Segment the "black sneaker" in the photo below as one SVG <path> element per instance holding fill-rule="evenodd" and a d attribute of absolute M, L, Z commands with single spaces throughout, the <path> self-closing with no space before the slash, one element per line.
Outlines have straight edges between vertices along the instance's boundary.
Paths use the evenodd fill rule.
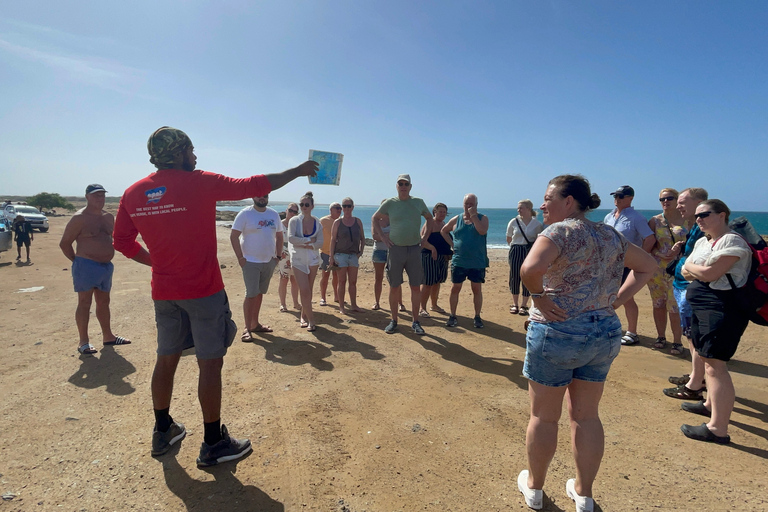
<path fill-rule="evenodd" d="M 229 435 L 225 425 L 221 425 L 222 440 L 211 446 L 207 445 L 204 441 L 201 445 L 200 454 L 197 460 L 197 467 L 207 467 L 215 465 L 240 458 L 252 450 L 250 439 L 233 439 Z"/>
<path fill-rule="evenodd" d="M 396 332 L 397 326 L 397 322 L 393 320 L 391 320 L 389 324 L 385 327 L 384 332 L 388 334 L 392 334 Z"/>
<path fill-rule="evenodd" d="M 425 331 L 420 324 L 421 323 L 417 321 L 412 323 L 412 328 L 414 333 L 418 335 L 424 335 Z"/>
<path fill-rule="evenodd" d="M 446 326 L 449 327 L 456 327 L 458 324 L 457 317 L 454 315 L 450 315 L 448 320 L 446 322 Z"/>
<path fill-rule="evenodd" d="M 186 431 L 184 425 L 179 422 L 173 422 L 165 433 L 158 431 L 156 427 L 153 430 L 151 456 L 159 456 L 168 452 L 175 443 L 183 439 L 186 435 Z"/>
<path fill-rule="evenodd" d="M 480 316 L 476 316 L 475 318 L 474 316 L 474 327 L 480 329 L 484 328 L 484 324 Z"/>

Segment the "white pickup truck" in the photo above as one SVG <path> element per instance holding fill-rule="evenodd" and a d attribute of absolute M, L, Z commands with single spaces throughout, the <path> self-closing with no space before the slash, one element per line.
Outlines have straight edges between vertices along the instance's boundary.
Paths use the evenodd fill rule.
<path fill-rule="evenodd" d="M 23 215 L 26 221 L 29 221 L 34 229 L 37 229 L 41 232 L 47 232 L 49 229 L 49 223 L 47 217 L 39 211 L 36 207 L 27 205 L 15 204 L 11 203 L 4 206 L 3 213 L 5 219 L 12 223 L 15 218 L 19 215 Z"/>

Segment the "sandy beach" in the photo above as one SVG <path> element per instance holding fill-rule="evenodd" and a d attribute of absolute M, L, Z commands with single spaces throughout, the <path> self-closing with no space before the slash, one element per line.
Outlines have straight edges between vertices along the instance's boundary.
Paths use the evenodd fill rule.
<path fill-rule="evenodd" d="M 178 368 L 171 414 L 187 426 L 188 436 L 169 453 L 156 459 L 149 456 L 153 422 L 150 386 L 156 343 L 149 268 L 116 254 L 111 306 L 113 331 L 134 341 L 132 345 L 104 348 L 93 309 L 89 334 L 99 353 L 94 356 L 78 355 L 70 265 L 57 246 L 68 216 L 51 217 L 49 233 L 34 233 L 31 265 L 14 264 L 15 250 L 0 254 L 3 334 L 0 368 L 0 494 L 0 510 L 75 510 L 414 511 L 528 510 L 516 486 L 517 473 L 526 466 L 524 441 L 530 403 L 522 367 L 525 351 L 524 317 L 509 315 L 508 268 L 504 251 L 494 251 L 484 290 L 484 330 L 471 327 L 472 297 L 466 285 L 459 301 L 459 328 L 445 328 L 445 314 L 422 320 L 427 335 L 419 337 L 409 332 L 410 314 L 403 315 L 399 334 L 384 335 L 389 311 L 373 311 L 373 268 L 368 251 L 362 258 L 358 297 L 364 312 L 343 318 L 335 307 L 315 307 L 319 328 L 314 334 L 298 328 L 298 311 L 278 312 L 277 277 L 273 280 L 260 317 L 275 330 L 248 344 L 236 339 L 225 359 L 222 421 L 235 437 L 250 437 L 254 450 L 247 458 L 202 471 L 195 464 L 204 432 L 196 391 L 198 370 L 193 354 L 185 354 Z M 751 323 L 730 366 L 737 396 L 730 429 L 731 445 L 721 446 L 687 440 L 680 431 L 681 423 L 700 424 L 704 418 L 681 411 L 680 402 L 662 395 L 668 376 L 689 373 L 689 359 L 650 349 L 655 333 L 647 289 L 638 294 L 641 344 L 623 348 L 609 375 L 602 404 L 607 449 L 595 485 L 596 511 L 768 510 L 766 463 L 768 454 L 768 329 Z M 574 475 L 568 421 L 562 418 L 558 449 L 545 486 L 544 511 L 573 511 L 564 483 Z M 236 322 L 241 328 L 244 282 L 229 243 L 229 229 L 218 228 L 219 260 Z M 449 286 L 443 286 L 440 304 L 447 309 Z"/>

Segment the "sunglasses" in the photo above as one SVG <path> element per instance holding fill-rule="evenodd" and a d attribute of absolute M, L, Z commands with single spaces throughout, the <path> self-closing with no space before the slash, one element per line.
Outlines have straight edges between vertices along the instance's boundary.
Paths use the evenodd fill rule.
<path fill-rule="evenodd" d="M 615 197 L 617 199 L 623 199 L 625 196 L 622 194 L 615 194 L 614 198 Z"/>
<path fill-rule="evenodd" d="M 288 212 L 293 214 L 297 214 L 299 213 L 298 210 L 290 209 L 288 209 Z"/>
<path fill-rule="evenodd" d="M 310 203 L 300 203 L 299 206 L 302 207 L 310 207 L 313 205 Z"/>
<path fill-rule="evenodd" d="M 712 214 L 716 212 L 709 211 L 705 211 L 705 212 L 696 213 L 694 216 L 696 220 L 709 217 Z"/>
<path fill-rule="evenodd" d="M 351 204 L 344 204 L 343 203 L 342 208 L 353 208 L 353 205 Z"/>
<path fill-rule="evenodd" d="M 409 186 L 410 186 L 410 183 L 406 182 L 398 182 L 397 185 L 402 187 Z"/>
<path fill-rule="evenodd" d="M 677 197 L 671 196 L 667 196 L 665 197 L 660 197 L 659 200 L 661 202 L 668 201 L 672 201 L 677 199 Z"/>

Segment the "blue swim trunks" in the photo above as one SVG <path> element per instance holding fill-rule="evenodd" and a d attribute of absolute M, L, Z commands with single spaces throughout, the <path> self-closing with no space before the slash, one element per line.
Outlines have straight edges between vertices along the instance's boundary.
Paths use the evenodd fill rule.
<path fill-rule="evenodd" d="M 102 263 L 82 257 L 76 257 L 72 265 L 72 273 L 75 292 L 84 292 L 89 291 L 95 288 L 104 292 L 108 292 L 111 290 L 114 265 L 110 262 Z"/>

